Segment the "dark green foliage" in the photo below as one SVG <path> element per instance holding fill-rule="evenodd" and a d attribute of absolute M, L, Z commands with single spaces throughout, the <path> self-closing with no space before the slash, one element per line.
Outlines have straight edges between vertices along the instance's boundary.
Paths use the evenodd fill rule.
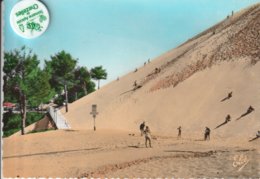
<path fill-rule="evenodd" d="M 6 137 L 7 137 L 17 132 L 21 129 L 21 115 L 19 114 L 15 114 L 11 112 L 8 112 L 3 114 L 3 124 L 4 122 L 3 129 L 3 136 Z M 26 126 L 28 126 L 33 123 L 38 121 L 44 117 L 44 114 L 33 112 L 29 112 L 27 113 Z"/>
<path fill-rule="evenodd" d="M 73 83 L 74 73 L 73 73 L 77 63 L 77 60 L 73 59 L 71 55 L 70 54 L 65 52 L 66 51 L 62 51 L 53 56 L 51 56 L 51 60 L 49 61 L 45 61 L 45 70 L 50 72 L 51 77 L 50 81 L 51 87 L 55 89 L 56 93 L 60 94 L 63 89 L 64 91 L 64 84 L 67 84 L 69 88 L 73 86 Z"/>
<path fill-rule="evenodd" d="M 88 86 L 87 84 L 87 88 L 88 94 L 94 92 L 95 90 L 95 86 L 96 86 L 94 82 L 93 81 L 89 81 Z"/>
<path fill-rule="evenodd" d="M 100 87 L 100 80 L 102 79 L 106 79 L 107 77 L 107 73 L 105 69 L 104 70 L 102 66 L 98 66 L 91 69 L 91 76 L 93 79 L 98 81 L 98 90 Z"/>
<path fill-rule="evenodd" d="M 58 98 L 55 98 L 55 103 L 62 106 L 65 100 L 65 95 L 61 93 L 65 90 L 64 89 L 65 84 L 67 85 L 68 93 L 68 100 L 70 103 L 94 91 L 95 89 L 95 84 L 91 81 L 91 77 L 90 73 L 87 69 L 86 67 L 77 66 L 77 60 L 74 59 L 70 54 L 65 52 L 66 51 L 62 51 L 56 54 L 57 55 L 51 56 L 51 61 L 45 61 L 45 71 L 48 71 L 51 75 L 50 83 L 53 89 L 54 88 L 57 95 L 58 93 Z"/>
<path fill-rule="evenodd" d="M 42 102 L 48 102 L 50 98 L 54 95 L 54 93 L 49 84 L 49 76 L 47 72 L 40 69 L 38 64 L 40 63 L 35 54 L 32 54 L 31 50 L 30 50 L 22 46 L 21 50 L 16 50 L 9 52 L 4 53 L 4 66 L 3 70 L 5 74 L 4 77 L 4 101 L 14 102 L 15 103 L 19 102 L 19 96 L 17 96 L 17 91 L 15 91 L 15 87 L 16 88 L 20 89 L 22 93 L 26 96 L 27 105 L 32 106 L 38 106 Z"/>
<path fill-rule="evenodd" d="M 39 66 L 40 61 L 38 60 L 36 55 L 32 54 L 31 50 L 23 46 L 20 50 L 14 50 L 9 52 L 5 52 L 4 57 L 4 66 L 3 70 L 5 74 L 4 77 L 4 101 L 12 102 L 15 103 L 19 103 L 19 107 L 21 118 L 21 133 L 24 134 L 24 130 L 26 123 L 27 106 L 37 106 L 41 103 L 48 102 L 54 94 L 49 83 L 49 76 L 46 71 L 41 70 Z"/>
<path fill-rule="evenodd" d="M 52 56 L 50 61 L 45 60 L 45 65 L 44 69 L 39 68 L 40 61 L 36 55 L 31 52 L 33 51 L 23 46 L 21 49 L 4 53 L 4 65 L 3 69 L 4 73 L 3 77 L 4 81 L 3 92 L 4 90 L 4 102 L 11 102 L 16 104 L 19 106 L 20 114 L 4 113 L 4 136 L 8 136 L 20 130 L 20 128 L 23 135 L 25 126 L 26 126 L 40 119 L 42 116 L 33 115 L 29 112 L 27 116 L 27 108 L 32 109 L 37 107 L 41 104 L 47 104 L 52 100 L 61 107 L 65 100 L 64 89 L 65 83 L 68 90 L 68 96 L 69 102 L 72 102 L 94 91 L 95 91 L 95 84 L 91 79 L 106 79 L 107 75 L 106 71 L 101 66 L 92 69 L 90 73 L 86 67 L 77 66 L 77 59 L 74 59 L 69 53 L 62 51 Z"/>

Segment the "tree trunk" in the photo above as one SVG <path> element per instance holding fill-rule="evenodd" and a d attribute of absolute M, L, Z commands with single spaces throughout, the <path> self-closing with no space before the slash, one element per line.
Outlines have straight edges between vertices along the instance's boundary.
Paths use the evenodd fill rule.
<path fill-rule="evenodd" d="M 77 92 L 75 92 L 75 101 L 78 99 L 77 94 Z"/>
<path fill-rule="evenodd" d="M 86 83 L 84 81 L 83 86 L 84 84 L 83 88 L 84 92 L 84 96 L 87 95 Z"/>
<path fill-rule="evenodd" d="M 26 120 L 26 111 L 27 113 L 26 108 L 26 96 L 22 94 L 21 95 L 20 100 L 21 120 L 21 135 L 24 135 L 25 134 Z"/>
<path fill-rule="evenodd" d="M 100 89 L 100 80 L 98 80 L 98 89 Z"/>

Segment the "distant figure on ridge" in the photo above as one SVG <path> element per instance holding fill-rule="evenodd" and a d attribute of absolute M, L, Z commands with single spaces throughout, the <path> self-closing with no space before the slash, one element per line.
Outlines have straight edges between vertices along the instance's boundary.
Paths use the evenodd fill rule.
<path fill-rule="evenodd" d="M 176 129 L 178 129 L 178 137 L 176 138 L 180 139 L 181 137 L 181 126 L 180 126 Z"/>
<path fill-rule="evenodd" d="M 136 87 L 137 85 L 137 81 L 135 79 L 133 86 Z"/>
<path fill-rule="evenodd" d="M 249 114 L 255 110 L 251 105 L 250 105 L 246 112 L 243 114 L 238 118 L 235 120 L 238 120 L 243 117 Z"/>
<path fill-rule="evenodd" d="M 146 64 L 146 62 L 144 62 L 144 67 Z"/>
<path fill-rule="evenodd" d="M 232 90 L 230 93 L 227 94 L 229 95 L 220 101 L 222 102 L 231 98 L 232 96 Z"/>
<path fill-rule="evenodd" d="M 159 68 L 155 68 L 155 72 L 153 73 L 157 74 L 155 73 L 160 73 L 161 69 Z"/>
<path fill-rule="evenodd" d="M 147 125 L 145 131 L 144 129 L 145 139 L 145 144 L 147 148 L 147 140 L 149 143 L 150 149 L 152 147 L 151 144 L 151 132 L 148 126 Z"/>
<path fill-rule="evenodd" d="M 231 116 L 228 114 L 225 119 L 225 122 L 219 125 L 214 129 L 216 129 L 222 126 L 223 125 L 224 125 L 231 121 Z"/>
<path fill-rule="evenodd" d="M 204 138 L 205 142 L 206 140 L 210 140 L 210 128 L 206 127 L 205 128 Z"/>
<path fill-rule="evenodd" d="M 141 135 L 142 137 L 144 133 L 145 123 L 144 121 L 140 126 Z"/>

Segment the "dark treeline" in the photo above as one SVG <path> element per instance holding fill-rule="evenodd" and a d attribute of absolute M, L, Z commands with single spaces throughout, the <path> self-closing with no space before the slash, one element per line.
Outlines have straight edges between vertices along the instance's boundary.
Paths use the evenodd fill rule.
<path fill-rule="evenodd" d="M 89 70 L 87 67 L 78 65 L 78 60 L 73 57 L 69 53 L 62 51 L 50 57 L 50 60 L 44 60 L 44 68 L 40 68 L 40 61 L 37 55 L 32 52 L 32 50 L 26 47 L 22 47 L 21 49 L 17 49 L 4 53 L 4 65 L 3 70 L 4 74 L 3 78 L 4 82 L 3 88 L 4 94 L 4 102 L 9 102 L 17 104 L 19 107 L 21 122 L 18 126 L 21 126 L 22 134 L 24 133 L 24 128 L 26 124 L 26 116 L 28 108 L 37 108 L 41 104 L 46 104 L 53 102 L 59 106 L 63 105 L 65 101 L 64 91 L 66 86 L 68 94 L 68 103 L 72 102 L 86 95 L 95 91 L 95 84 L 92 80 L 97 80 L 99 85 L 99 80 L 107 78 L 106 70 L 102 68 L 102 66 L 95 67 Z M 8 121 L 8 119 L 4 119 L 4 121 Z"/>

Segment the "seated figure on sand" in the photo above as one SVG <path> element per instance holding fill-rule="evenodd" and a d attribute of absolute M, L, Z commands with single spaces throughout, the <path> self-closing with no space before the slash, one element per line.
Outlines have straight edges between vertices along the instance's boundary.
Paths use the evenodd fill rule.
<path fill-rule="evenodd" d="M 149 146 L 152 147 L 151 144 L 151 132 L 148 126 L 147 125 L 145 131 L 144 129 L 145 139 L 145 144 L 147 148 L 147 140 L 149 142 Z"/>

